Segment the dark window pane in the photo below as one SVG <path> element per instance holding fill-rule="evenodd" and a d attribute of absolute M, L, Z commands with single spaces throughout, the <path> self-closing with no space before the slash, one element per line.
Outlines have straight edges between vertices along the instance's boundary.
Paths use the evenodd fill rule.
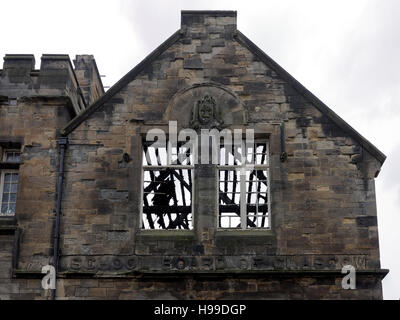
<path fill-rule="evenodd" d="M 16 185 L 15 183 L 11 185 L 11 191 L 12 193 L 16 193 L 17 191 L 17 183 Z"/>
<path fill-rule="evenodd" d="M 9 193 L 9 200 L 10 202 L 14 202 L 15 204 L 16 200 L 16 194 L 15 193 L 11 193 L 10 195 Z"/>
<path fill-rule="evenodd" d="M 4 178 L 4 180 L 5 184 L 6 182 L 10 182 L 11 180 L 12 174 L 10 173 L 5 173 Z"/>
<path fill-rule="evenodd" d="M 6 214 L 7 213 L 8 205 L 6 204 L 2 204 L 1 207 L 1 212 L 2 214 Z"/>
<path fill-rule="evenodd" d="M 3 192 L 5 193 L 9 193 L 11 188 L 9 183 L 4 183 L 4 188 Z"/>
<path fill-rule="evenodd" d="M 12 180 L 13 182 L 17 182 L 18 180 L 18 173 L 14 173 L 12 176 Z"/>
<path fill-rule="evenodd" d="M 16 205 L 15 203 L 13 204 L 9 204 L 8 214 L 9 212 L 9 214 L 11 213 L 15 213 L 16 209 Z"/>
<path fill-rule="evenodd" d="M 4 193 L 2 198 L 2 202 L 5 203 L 7 203 L 9 200 L 9 194 L 8 193 Z"/>

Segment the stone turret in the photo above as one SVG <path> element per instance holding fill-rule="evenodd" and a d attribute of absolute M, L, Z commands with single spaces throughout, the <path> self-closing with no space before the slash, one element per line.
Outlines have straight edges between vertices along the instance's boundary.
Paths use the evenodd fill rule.
<path fill-rule="evenodd" d="M 104 93 L 103 86 L 93 56 L 85 55 L 77 56 L 75 62 L 77 67 L 75 71 L 68 55 L 60 54 L 43 54 L 41 58 L 40 70 L 35 70 L 35 59 L 34 55 L 28 54 L 6 54 L 4 58 L 3 70 L 0 70 L 0 91 L 1 101 L 8 100 L 15 104 L 20 98 L 35 97 L 66 97 L 70 99 L 69 107 L 72 117 L 78 114 L 83 110 L 91 103 Z"/>
<path fill-rule="evenodd" d="M 87 105 L 91 104 L 104 94 L 104 90 L 100 75 L 93 55 L 77 55 L 74 61 L 75 68 L 75 72 Z"/>

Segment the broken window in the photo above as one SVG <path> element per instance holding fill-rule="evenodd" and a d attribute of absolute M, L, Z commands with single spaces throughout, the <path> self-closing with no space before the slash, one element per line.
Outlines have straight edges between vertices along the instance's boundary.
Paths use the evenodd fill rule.
<path fill-rule="evenodd" d="M 219 211 L 218 228 L 224 228 L 248 229 L 250 228 L 270 228 L 269 175 L 269 169 L 268 145 L 267 141 L 256 141 L 253 145 L 247 146 L 243 140 L 240 146 L 220 145 L 220 162 L 218 175 L 219 179 L 218 183 L 219 187 Z"/>
<path fill-rule="evenodd" d="M 192 205 L 193 157 L 191 153 L 191 149 L 186 145 L 179 143 L 173 146 L 169 140 L 165 146 L 154 146 L 145 142 L 143 145 L 143 193 L 142 216 L 142 229 L 193 229 Z"/>
<path fill-rule="evenodd" d="M 12 169 L 2 169 L 0 172 L 0 216 L 9 215 L 15 215 L 16 211 L 16 204 L 18 184 L 18 179 L 19 175 L 18 170 Z M 15 150 L 5 149 L 1 158 L 3 164 L 18 164 L 20 161 L 20 150 Z"/>

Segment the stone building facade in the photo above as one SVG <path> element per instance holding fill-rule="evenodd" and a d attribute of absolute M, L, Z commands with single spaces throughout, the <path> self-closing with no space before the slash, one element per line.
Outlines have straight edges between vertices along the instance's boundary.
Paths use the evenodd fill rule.
<path fill-rule="evenodd" d="M 76 56 L 74 69 L 67 55 L 43 55 L 40 70 L 34 70 L 34 57 L 29 55 L 7 55 L 0 76 L 0 150 L 4 156 L 1 165 L 3 195 L 4 211 L 0 218 L 0 299 L 51 299 L 51 290 L 42 289 L 42 266 L 57 265 L 55 299 L 382 299 L 381 281 L 388 271 L 380 267 L 375 190 L 374 182 L 385 159 L 384 155 L 271 59 L 236 28 L 236 11 L 182 11 L 181 28 L 105 93 L 93 56 Z M 195 163 L 195 152 L 187 162 L 166 162 L 157 154 L 150 155 L 149 132 L 162 131 L 173 147 L 173 136 L 187 128 L 200 135 L 201 130 L 240 131 L 240 141 L 245 141 L 245 130 L 253 131 L 256 147 L 249 149 L 243 143 L 241 151 L 261 150 L 255 167 L 235 177 L 241 166 L 234 162 L 222 167 L 220 163 Z M 356 273 L 356 289 L 342 289 L 342 267 L 346 265 L 354 266 Z"/>

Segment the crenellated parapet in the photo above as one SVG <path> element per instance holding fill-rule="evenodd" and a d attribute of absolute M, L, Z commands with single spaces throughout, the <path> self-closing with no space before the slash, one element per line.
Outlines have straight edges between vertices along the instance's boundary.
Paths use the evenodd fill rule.
<path fill-rule="evenodd" d="M 104 94 L 104 90 L 100 75 L 97 66 L 96 62 L 93 55 L 76 55 L 76 58 L 73 60 L 75 68 L 75 73 L 83 93 L 86 102 L 89 106 L 91 104 Z"/>
<path fill-rule="evenodd" d="M 0 72 L 0 95 L 2 101 L 9 100 L 9 103 L 15 104 L 18 99 L 29 97 L 68 97 L 71 102 L 73 115 L 76 115 L 86 108 L 88 104 L 92 102 L 89 95 L 85 94 L 87 88 L 92 86 L 93 79 L 96 79 L 96 88 L 100 95 L 104 92 L 101 82 L 96 66 L 95 76 L 91 76 L 82 83 L 79 82 L 83 80 L 81 68 L 75 70 L 68 55 L 60 54 L 43 54 L 41 58 L 40 70 L 35 69 L 35 59 L 34 55 L 28 54 L 5 54 L 3 68 Z M 91 63 L 96 65 L 92 55 L 92 59 Z M 81 56 L 77 56 L 78 61 Z"/>

